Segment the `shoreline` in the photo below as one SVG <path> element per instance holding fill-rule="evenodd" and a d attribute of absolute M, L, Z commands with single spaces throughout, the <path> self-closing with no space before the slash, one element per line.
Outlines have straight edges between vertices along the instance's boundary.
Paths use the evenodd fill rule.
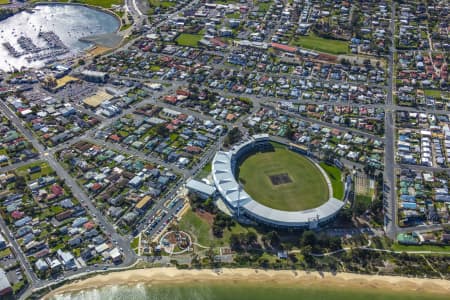
<path fill-rule="evenodd" d="M 43 299 L 49 299 L 53 296 L 116 285 L 158 284 L 177 283 L 220 282 L 228 282 L 232 283 L 241 281 L 247 283 L 274 283 L 278 285 L 302 284 L 305 288 L 312 287 L 327 287 L 353 289 L 362 289 L 375 291 L 406 292 L 419 292 L 432 295 L 450 295 L 450 281 L 439 279 L 411 278 L 397 276 L 367 275 L 348 273 L 340 273 L 334 274 L 330 273 L 312 272 L 289 270 L 264 270 L 244 268 L 234 269 L 227 268 L 221 269 L 217 272 L 211 269 L 191 270 L 182 270 L 174 268 L 160 267 L 113 272 L 103 275 L 97 275 L 93 277 L 73 282 L 58 288 L 45 295 Z"/>
<path fill-rule="evenodd" d="M 111 8 L 106 8 L 99 6 L 82 3 L 59 2 L 39 1 L 38 2 L 30 3 L 14 9 L 12 14 L 0 21 L 0 22 L 4 22 L 13 17 L 24 13 L 31 14 L 31 11 L 45 7 L 77 7 L 87 9 L 95 12 L 104 14 L 107 16 L 112 18 L 111 22 L 114 21 L 113 27 L 109 26 L 105 27 L 106 32 L 96 34 L 92 35 L 85 31 L 81 38 L 73 38 L 74 42 L 82 42 L 81 48 L 75 51 L 72 49 L 68 53 L 55 57 L 54 56 L 54 61 L 59 62 L 70 60 L 74 60 L 82 58 L 87 58 L 90 51 L 96 47 L 101 47 L 104 45 L 94 40 L 92 41 L 83 41 L 82 38 L 106 34 L 113 34 L 120 37 L 120 42 L 113 47 L 105 47 L 111 50 L 116 49 L 122 45 L 124 41 L 124 35 L 120 32 L 125 23 L 123 22 L 121 17 Z M 34 65 L 30 66 L 30 64 L 25 65 L 21 63 L 22 67 L 28 70 L 43 68 L 47 60 L 38 60 Z M 12 72 L 14 69 L 6 64 L 0 68 L 3 72 Z M 46 26 L 46 29 L 50 30 L 50 27 Z"/>
<path fill-rule="evenodd" d="M 115 33 L 119 32 L 123 25 L 122 20 L 122 18 L 110 8 L 109 9 L 104 7 L 82 3 L 62 2 L 57 1 L 53 2 L 49 1 L 45 2 L 46 1 L 39 1 L 32 4 L 32 8 L 35 8 L 36 6 L 43 5 L 67 5 L 78 6 L 82 6 L 103 12 L 112 16 L 116 18 L 119 23 L 119 26 Z"/>
<path fill-rule="evenodd" d="M 82 3 L 63 2 L 57 1 L 54 2 L 50 1 L 36 1 L 38 2 L 30 3 L 30 7 L 25 7 L 11 8 L 12 10 L 16 10 L 9 16 L 5 18 L 0 20 L 0 22 L 5 20 L 21 12 L 26 11 L 29 9 L 33 9 L 40 5 L 63 5 L 82 6 L 106 13 L 114 17 L 118 20 L 119 24 L 119 26 L 115 33 L 119 32 L 123 25 L 122 18 L 115 12 L 110 8 L 109 9 L 104 7 Z"/>

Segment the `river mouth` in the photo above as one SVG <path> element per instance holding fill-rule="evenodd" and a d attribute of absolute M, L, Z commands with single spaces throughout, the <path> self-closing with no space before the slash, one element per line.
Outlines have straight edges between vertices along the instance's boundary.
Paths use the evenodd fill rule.
<path fill-rule="evenodd" d="M 22 11 L 0 22 L 0 69 L 7 71 L 19 70 L 23 67 L 30 68 L 39 68 L 48 63 L 76 55 L 91 46 L 93 44 L 78 39 L 91 36 L 117 32 L 120 26 L 120 21 L 113 15 L 100 10 L 81 5 L 61 4 L 39 4 L 29 11 Z"/>

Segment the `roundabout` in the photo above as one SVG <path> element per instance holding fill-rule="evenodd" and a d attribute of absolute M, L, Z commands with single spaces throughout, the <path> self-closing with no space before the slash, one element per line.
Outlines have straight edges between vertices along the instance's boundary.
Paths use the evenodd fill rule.
<path fill-rule="evenodd" d="M 190 235 L 183 231 L 169 231 L 162 236 L 159 243 L 161 248 L 167 253 L 174 255 L 181 254 L 189 251 L 192 245 L 192 241 Z"/>
<path fill-rule="evenodd" d="M 301 154 L 298 147 L 272 143 L 268 135 L 255 135 L 249 140 L 235 146 L 228 152 L 220 151 L 216 153 L 212 165 L 212 173 L 215 185 L 227 206 L 238 218 L 246 217 L 260 223 L 275 227 L 300 228 L 314 228 L 333 219 L 345 203 L 335 198 L 334 199 L 332 186 L 327 174 L 317 163 L 305 155 Z"/>

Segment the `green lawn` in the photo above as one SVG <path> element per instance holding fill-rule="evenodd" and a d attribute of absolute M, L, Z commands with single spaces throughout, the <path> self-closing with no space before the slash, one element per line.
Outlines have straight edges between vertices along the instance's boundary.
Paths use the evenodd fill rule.
<path fill-rule="evenodd" d="M 120 31 L 124 31 L 131 27 L 133 25 L 131 24 L 123 24 L 120 29 Z"/>
<path fill-rule="evenodd" d="M 121 5 L 123 4 L 123 0 L 75 0 L 77 1 L 72 1 L 75 2 L 90 5 L 103 7 L 105 8 L 109 8 L 113 5 Z"/>
<path fill-rule="evenodd" d="M 450 94 L 444 91 L 428 89 L 425 89 L 424 92 L 425 96 L 430 96 L 436 98 L 442 98 L 440 97 L 448 98 Z"/>
<path fill-rule="evenodd" d="M 263 205 L 276 209 L 291 211 L 295 211 L 309 209 L 319 206 L 328 200 L 329 196 L 327 184 L 319 169 L 310 161 L 305 157 L 289 150 L 282 146 L 275 146 L 275 151 L 254 154 L 246 159 L 240 166 L 237 174 L 240 181 L 246 192 Z M 282 174 L 288 174 L 287 182 L 276 185 L 273 184 L 270 176 L 276 176 Z"/>
<path fill-rule="evenodd" d="M 232 19 L 239 19 L 241 15 L 240 12 L 235 12 L 233 13 L 227 14 L 226 17 Z"/>
<path fill-rule="evenodd" d="M 355 214 L 359 215 L 365 212 L 370 206 L 372 202 L 372 198 L 371 196 L 363 195 L 356 195 L 355 197 L 355 201 L 353 206 L 353 210 Z"/>
<path fill-rule="evenodd" d="M 392 246 L 392 250 L 399 251 L 422 251 L 443 252 L 449 252 L 450 250 L 450 246 L 445 246 L 425 245 L 403 245 L 398 243 L 394 243 Z"/>
<path fill-rule="evenodd" d="M 5 248 L 5 249 L 0 251 L 0 258 L 2 258 L 10 255 L 11 253 L 11 251 L 9 247 Z"/>
<path fill-rule="evenodd" d="M 323 38 L 318 36 L 311 32 L 308 36 L 300 36 L 293 40 L 291 44 L 301 47 L 327 53 L 334 54 L 345 54 L 349 53 L 348 42 L 339 40 L 329 39 Z"/>
<path fill-rule="evenodd" d="M 148 1 L 150 6 L 153 7 L 169 8 L 175 6 L 175 2 L 168 1 L 150 0 Z"/>
<path fill-rule="evenodd" d="M 160 5 L 163 8 L 167 8 L 175 6 L 175 2 L 166 1 L 162 1 L 161 0 Z"/>
<path fill-rule="evenodd" d="M 200 244 L 207 246 L 211 246 L 212 240 L 211 241 L 212 234 L 210 231 L 210 227 L 208 223 L 195 214 L 191 209 L 183 217 L 179 224 L 180 231 L 181 230 L 188 232 L 196 237 L 196 241 Z"/>
<path fill-rule="evenodd" d="M 344 185 L 342 181 L 341 180 L 341 172 L 337 167 L 329 165 L 321 161 L 320 165 L 328 175 L 332 185 L 333 191 L 333 196 L 338 199 L 342 201 L 344 194 Z"/>
<path fill-rule="evenodd" d="M 53 171 L 49 165 L 47 163 L 39 161 L 39 162 L 32 163 L 18 168 L 16 170 L 16 174 L 20 176 L 26 176 L 29 174 L 28 171 L 29 168 L 40 165 L 41 167 L 41 171 L 36 173 L 30 174 L 31 180 L 34 180 L 40 177 L 48 175 L 52 173 L 53 173 Z"/>
<path fill-rule="evenodd" d="M 183 46 L 196 47 L 198 46 L 198 42 L 204 37 L 202 36 L 203 35 L 182 33 L 175 40 L 178 45 Z"/>
<path fill-rule="evenodd" d="M 258 11 L 261 11 L 266 12 L 270 7 L 272 3 L 273 2 L 260 2 L 256 5 L 258 5 Z"/>
<path fill-rule="evenodd" d="M 139 244 L 139 237 L 140 236 L 136 237 L 132 240 L 130 244 L 131 248 L 131 249 L 135 249 L 138 248 Z"/>
<path fill-rule="evenodd" d="M 220 4 L 224 4 L 237 3 L 240 1 L 238 0 L 217 0 L 219 1 L 214 1 L 214 3 Z"/>
<path fill-rule="evenodd" d="M 160 71 L 161 67 L 157 65 L 153 65 L 150 67 L 150 71 L 155 72 L 156 72 Z"/>
<path fill-rule="evenodd" d="M 25 285 L 25 280 L 20 280 L 22 281 L 19 281 L 12 286 L 13 292 L 15 294 L 19 292 Z"/>
<path fill-rule="evenodd" d="M 207 177 L 211 172 L 212 171 L 212 167 L 211 163 L 207 163 L 203 168 L 196 176 L 196 178 L 200 180 Z"/>
<path fill-rule="evenodd" d="M 5 5 L 10 3 L 10 0 L 0 0 L 0 5 Z"/>
<path fill-rule="evenodd" d="M 372 202 L 372 197 L 367 195 L 356 195 L 355 198 L 356 201 L 360 202 L 366 206 L 369 206 Z"/>
<path fill-rule="evenodd" d="M 200 245 L 209 247 L 228 246 L 231 234 L 245 233 L 249 231 L 257 232 L 252 228 L 248 228 L 244 227 L 238 223 L 229 230 L 227 229 L 224 230 L 222 238 L 216 238 L 212 233 L 211 226 L 203 219 L 190 209 L 184 214 L 179 224 L 179 229 L 187 232 L 192 235 L 193 240 L 200 244 Z"/>

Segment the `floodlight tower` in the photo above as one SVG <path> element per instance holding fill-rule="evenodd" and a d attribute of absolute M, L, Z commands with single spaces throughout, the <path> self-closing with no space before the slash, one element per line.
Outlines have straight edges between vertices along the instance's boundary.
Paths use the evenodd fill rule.
<path fill-rule="evenodd" d="M 240 196 L 241 186 L 239 181 L 238 184 L 238 195 L 237 210 L 237 217 L 239 220 L 240 216 Z"/>

